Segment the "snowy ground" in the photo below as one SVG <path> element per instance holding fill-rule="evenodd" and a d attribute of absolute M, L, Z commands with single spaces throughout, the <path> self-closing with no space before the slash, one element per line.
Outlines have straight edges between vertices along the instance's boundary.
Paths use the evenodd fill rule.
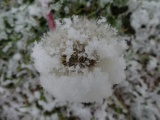
<path fill-rule="evenodd" d="M 0 2 L 0 120 L 159 120 L 160 118 L 160 54 L 160 0 L 96 0 L 98 1 L 90 0 L 55 0 L 55 2 L 51 0 L 50 6 L 55 18 L 62 18 L 72 16 L 73 14 L 86 16 L 89 18 L 98 18 L 99 16 L 103 16 L 107 18 L 109 23 L 114 27 L 118 29 L 119 34 L 123 36 L 129 46 L 125 53 L 125 57 L 127 64 L 126 73 L 127 77 L 125 81 L 115 87 L 114 93 L 108 100 L 104 100 L 103 104 L 88 103 L 86 104 L 73 104 L 60 102 L 41 88 L 39 81 L 39 75 L 33 66 L 33 61 L 30 56 L 34 43 L 34 41 L 38 41 L 43 34 L 48 30 L 45 19 L 43 17 L 41 7 L 38 1 L 34 0 L 19 0 L 15 1 L 9 0 L 5 0 Z"/>

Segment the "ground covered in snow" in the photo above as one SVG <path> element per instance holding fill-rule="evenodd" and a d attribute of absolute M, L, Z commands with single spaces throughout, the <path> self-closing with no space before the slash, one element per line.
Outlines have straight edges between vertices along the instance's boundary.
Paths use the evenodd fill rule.
<path fill-rule="evenodd" d="M 39 73 L 35 70 L 31 56 L 32 49 L 35 41 L 39 41 L 43 34 L 48 31 L 47 24 L 43 16 L 42 9 L 38 0 L 19 0 L 15 1 L 11 0 L 0 1 L 0 120 L 159 120 L 160 118 L 160 60 L 160 0 L 81 0 L 50 0 L 50 6 L 55 19 L 60 18 L 70 17 L 73 15 L 85 16 L 89 18 L 97 19 L 101 16 L 107 18 L 109 24 L 118 30 L 118 34 L 122 36 L 125 41 L 127 42 L 128 48 L 125 53 L 125 58 L 127 66 L 126 70 L 126 80 L 114 87 L 114 92 L 112 96 L 101 104 L 93 103 L 82 103 L 80 104 L 64 102 L 60 102 L 44 90 L 39 83 Z"/>

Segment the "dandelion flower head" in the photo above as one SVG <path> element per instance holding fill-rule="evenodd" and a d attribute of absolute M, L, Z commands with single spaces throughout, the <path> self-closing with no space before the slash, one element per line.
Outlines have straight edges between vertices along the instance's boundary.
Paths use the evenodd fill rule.
<path fill-rule="evenodd" d="M 78 102 L 102 102 L 103 98 L 108 98 L 113 93 L 112 87 L 114 84 L 118 84 L 125 79 L 125 74 L 124 70 L 126 65 L 123 57 L 123 53 L 125 49 L 125 42 L 120 40 L 117 34 L 116 30 L 106 23 L 105 17 L 97 21 L 95 20 L 89 20 L 85 18 L 79 18 L 75 16 L 71 18 L 67 18 L 60 20 L 56 20 L 56 30 L 50 31 L 42 37 L 41 41 L 34 46 L 32 55 L 34 62 L 35 67 L 40 74 L 40 81 L 42 86 L 46 90 L 56 98 L 63 101 Z"/>

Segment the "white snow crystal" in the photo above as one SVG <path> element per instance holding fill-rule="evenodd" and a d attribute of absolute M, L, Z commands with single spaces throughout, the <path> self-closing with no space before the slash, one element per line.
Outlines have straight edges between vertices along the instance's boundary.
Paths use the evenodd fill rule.
<path fill-rule="evenodd" d="M 80 102 L 102 102 L 104 98 L 108 98 L 112 93 L 112 87 L 114 84 L 118 84 L 125 79 L 125 75 L 124 71 L 125 67 L 125 62 L 123 56 L 124 46 L 125 43 L 121 41 L 119 37 L 117 37 L 115 30 L 105 23 L 97 25 L 95 20 L 88 20 L 84 18 L 73 17 L 73 20 L 67 18 L 61 21 L 57 21 L 57 27 L 55 31 L 50 31 L 42 38 L 41 42 L 35 44 L 32 55 L 34 62 L 35 67 L 40 73 L 40 77 L 41 85 L 50 93 L 56 98 L 61 101 Z M 106 24 L 107 28 L 104 27 Z"/>
<path fill-rule="evenodd" d="M 85 108 L 83 105 L 79 104 L 73 104 L 70 109 L 71 109 L 71 110 L 74 114 L 75 115 L 79 117 L 80 117 L 81 120 L 90 120 L 92 116 L 91 117 L 91 112 L 89 108 Z"/>
<path fill-rule="evenodd" d="M 147 24 L 149 21 L 149 16 L 147 11 L 145 10 L 140 10 L 138 11 L 137 11 L 133 13 L 131 23 L 132 27 L 136 29 L 137 30 L 143 25 Z"/>

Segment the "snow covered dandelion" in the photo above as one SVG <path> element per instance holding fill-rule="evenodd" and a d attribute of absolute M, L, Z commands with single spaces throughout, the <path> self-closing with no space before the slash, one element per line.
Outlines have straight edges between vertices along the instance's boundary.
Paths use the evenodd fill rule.
<path fill-rule="evenodd" d="M 88 20 L 84 18 L 79 18 L 75 15 L 72 19 L 68 18 L 61 20 L 56 20 L 56 30 L 48 32 L 41 40 L 41 41 L 34 46 L 32 56 L 34 59 L 35 66 L 40 74 L 40 78 L 41 84 L 44 88 L 56 98 L 63 101 L 78 102 L 102 102 L 104 97 L 105 98 L 109 97 L 112 93 L 112 86 L 119 83 L 125 79 L 125 75 L 124 71 L 125 67 L 125 62 L 123 56 L 123 52 L 125 48 L 125 44 L 124 41 L 120 41 L 116 34 L 116 31 L 106 23 L 104 18 L 97 22 L 93 20 Z"/>

